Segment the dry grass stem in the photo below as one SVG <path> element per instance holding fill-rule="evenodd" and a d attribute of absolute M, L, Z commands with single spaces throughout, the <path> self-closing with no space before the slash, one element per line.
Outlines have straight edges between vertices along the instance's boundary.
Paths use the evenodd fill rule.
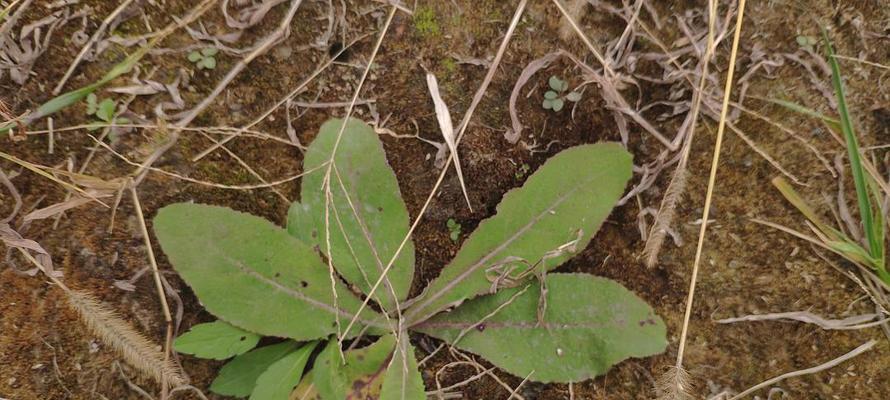
<path fill-rule="evenodd" d="M 685 349 L 697 281 L 703 250 L 705 235 L 708 225 L 710 211 L 716 179 L 728 111 L 734 76 L 746 0 L 739 0 L 738 11 L 730 56 L 728 62 L 728 67 L 724 91 L 724 95 L 709 176 L 704 206 L 701 219 L 702 223 L 700 228 L 688 294 L 686 304 L 675 368 L 669 371 L 667 376 L 663 378 L 673 382 L 681 382 Z M 689 386 L 677 384 L 674 388 L 676 393 L 665 393 L 660 397 L 663 399 L 683 398 L 683 393 L 679 390 L 684 390 Z"/>

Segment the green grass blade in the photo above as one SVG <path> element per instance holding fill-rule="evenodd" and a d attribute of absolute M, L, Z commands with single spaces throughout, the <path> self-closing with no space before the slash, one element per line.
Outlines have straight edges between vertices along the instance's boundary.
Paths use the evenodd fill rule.
<path fill-rule="evenodd" d="M 0 11 L 0 23 L 2 23 L 6 18 L 18 2 L 18 0 L 16 0 L 9 4 L 5 9 L 1 10 Z"/>
<path fill-rule="evenodd" d="M 43 104 L 39 108 L 22 119 L 22 124 L 27 125 L 34 121 L 45 117 L 51 115 L 80 101 L 109 82 L 131 70 L 156 43 L 157 37 L 146 45 L 142 47 L 114 66 L 99 80 L 91 84 L 78 89 L 67 92 L 56 97 Z M 5 133 L 16 126 L 15 121 L 12 121 L 0 126 L 0 134 Z"/>
<path fill-rule="evenodd" d="M 832 81 L 837 97 L 841 129 L 844 134 L 857 196 L 857 200 L 864 230 L 867 236 L 870 254 L 876 259 L 883 244 L 880 238 L 876 237 L 876 231 L 874 224 L 873 211 L 869 194 L 864 170 L 860 157 L 859 146 L 847 106 L 840 68 L 826 30 L 823 26 L 822 32 L 825 42 L 828 55 L 828 61 L 832 71 Z"/>
<path fill-rule="evenodd" d="M 763 98 L 762 100 L 775 104 L 797 113 L 821 120 L 836 130 L 841 130 L 840 120 L 830 117 L 815 110 L 787 100 Z"/>
<path fill-rule="evenodd" d="M 777 188 L 786 200 L 796 208 L 825 235 L 834 241 L 850 241 L 847 237 L 839 231 L 833 228 L 822 220 L 815 211 L 783 177 L 779 176 L 772 180 L 773 185 Z"/>

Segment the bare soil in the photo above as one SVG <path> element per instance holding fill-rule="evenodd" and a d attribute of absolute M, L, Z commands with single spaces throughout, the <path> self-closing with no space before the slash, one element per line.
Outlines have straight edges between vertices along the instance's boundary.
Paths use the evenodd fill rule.
<path fill-rule="evenodd" d="M 690 333 L 686 362 L 702 396 L 725 389 L 741 390 L 775 375 L 820 364 L 874 338 L 880 341 L 874 349 L 838 367 L 776 384 L 788 398 L 837 399 L 890 399 L 890 346 L 880 330 L 827 331 L 811 325 L 775 322 L 718 325 L 714 319 L 754 313 L 806 310 L 835 318 L 875 311 L 858 287 L 816 256 L 807 244 L 752 222 L 752 216 L 803 229 L 802 219 L 768 182 L 778 172 L 737 136 L 728 131 L 724 147 Z M 562 47 L 596 65 L 596 61 L 578 40 L 560 41 L 558 11 L 547 1 L 531 3 L 461 145 L 467 189 L 476 212 L 467 210 L 457 178 L 450 174 L 414 235 L 418 262 L 413 294 L 418 293 L 460 248 L 449 237 L 446 221 L 453 217 L 467 234 L 493 212 L 501 197 L 550 156 L 571 145 L 621 139 L 612 116 L 592 86 L 575 109 L 554 113 L 539 106 L 548 76 L 556 74 L 574 85 L 580 83 L 580 72 L 570 64 L 558 61 L 533 77 L 518 100 L 519 116 L 527 127 L 520 144 L 510 144 L 502 135 L 510 123 L 507 101 L 519 72 L 532 60 Z M 89 333 L 45 278 L 18 274 L 13 267 L 25 268 L 24 260 L 12 256 L 0 273 L 0 399 L 141 399 L 123 377 L 155 394 L 158 388 L 118 360 L 117 355 Z M 362 92 L 394 132 L 442 141 L 424 81 L 425 69 L 436 74 L 455 119 L 461 117 L 487 70 L 484 66 L 457 63 L 454 57 L 481 58 L 493 56 L 514 11 L 515 1 L 419 1 L 419 7 L 431 14 L 436 30 L 420 30 L 418 18 L 398 13 Z M 621 363 L 602 377 L 573 385 L 575 399 L 651 399 L 654 378 L 674 361 L 714 139 L 714 122 L 706 119 L 693 147 L 689 188 L 675 224 L 684 244 L 667 243 L 658 266 L 649 270 L 641 261 L 640 206 L 635 199 L 617 208 L 589 247 L 559 270 L 594 274 L 617 280 L 649 302 L 666 321 L 671 343 L 664 355 Z M 35 222 L 22 234 L 40 242 L 51 254 L 67 285 L 93 292 L 158 344 L 163 340 L 165 327 L 153 283 L 147 274 L 131 293 L 114 287 L 114 280 L 127 280 L 148 263 L 130 200 L 124 197 L 113 232 L 107 232 L 110 210 L 91 204 L 68 212 L 55 229 L 52 220 Z M 890 6 L 879 0 L 843 2 L 772 1 L 748 4 L 741 53 L 748 54 L 756 43 L 766 52 L 791 52 L 797 48 L 796 35 L 818 35 L 815 19 L 832 24 L 839 53 L 888 65 Z M 239 75 L 193 126 L 240 126 L 259 115 L 310 74 L 327 55 L 326 49 L 299 49 L 322 33 L 326 2 L 306 1 L 296 16 L 290 37 Z M 147 219 L 163 206 L 181 200 L 222 205 L 261 216 L 283 226 L 289 204 L 267 189 L 244 191 L 215 189 L 152 173 L 138 188 Z M 762 121 L 743 116 L 737 124 L 764 150 L 809 186 L 798 189 L 816 203 L 837 192 L 835 179 L 801 143 Z M 865 144 L 886 144 L 890 104 L 886 70 L 845 61 L 853 111 Z M 61 29 L 24 87 L 0 79 L 0 97 L 16 114 L 43 104 L 80 47 L 64 39 L 80 26 L 78 22 Z M 418 140 L 381 136 L 413 220 L 440 172 L 434 167 L 435 148 Z M 212 143 L 200 135 L 187 132 L 154 166 L 206 181 L 241 185 L 255 180 L 221 150 L 195 164 L 189 160 Z M 373 45 L 374 35 L 353 46 L 337 64 L 312 83 L 300 100 L 326 102 L 349 101 Z M 31 135 L 21 142 L 0 137 L 0 149 L 34 163 L 53 166 L 72 158 L 78 168 L 93 143 L 84 130 L 56 134 L 54 155 L 47 152 L 48 135 Z M 298 173 L 303 159 L 299 150 L 274 142 L 239 137 L 228 147 L 269 180 Z M 784 65 L 771 78 L 754 79 L 748 94 L 791 99 L 825 110 L 825 101 L 799 66 Z M 794 129 L 830 158 L 843 149 L 815 123 L 780 108 L 750 99 L 746 105 Z M 62 201 L 65 191 L 48 180 L 23 171 L 13 182 L 21 192 L 27 209 Z M 348 40 L 379 29 L 379 2 L 347 1 Z M 195 72 L 184 98 L 190 106 L 204 97 L 238 59 L 221 53 L 216 70 Z M 183 328 L 211 319 L 156 247 L 165 276 L 182 292 Z M 67 86 L 72 89 L 94 81 L 127 53 L 115 46 L 96 61 L 83 64 Z M 324 120 L 344 113 L 341 109 L 310 109 L 291 123 L 302 143 L 309 143 Z M 621 34 L 624 22 L 592 12 L 581 20 L 593 41 L 600 44 Z M 142 62 L 143 72 L 158 66 L 154 79 L 168 82 L 179 68 L 192 68 L 183 52 L 149 57 Z M 152 130 L 123 134 L 113 146 L 134 159 L 142 159 L 157 140 Z M 194 386 L 206 390 L 222 363 L 179 356 Z M 639 164 L 653 160 L 662 145 L 633 123 L 629 148 Z M 101 150 L 86 173 L 108 179 L 127 175 L 133 168 Z M 169 0 L 162 6 L 146 5 L 146 21 L 156 28 L 190 8 L 191 1 Z M 464 387 L 465 399 L 506 399 L 510 393 L 488 377 Z M 568 399 L 568 385 L 525 383 L 520 392 L 527 399 Z M 691 1 L 656 5 L 666 24 L 663 30 L 667 44 L 681 35 L 669 16 L 695 6 Z M 278 5 L 257 28 L 248 29 L 237 45 L 250 44 L 273 29 L 287 7 Z M 626 91 L 633 103 L 647 104 L 668 97 L 665 87 L 641 81 L 639 90 Z M 669 172 L 639 198 L 643 207 L 657 207 L 669 179 Z M 55 127 L 86 123 L 83 106 L 77 105 L 55 116 Z M 116 5 L 99 0 L 83 2 L 93 7 L 88 35 Z M 286 138 L 285 114 L 280 110 L 257 128 Z M 441 353 L 422 370 L 428 387 L 433 387 L 435 372 L 453 359 Z M 440 374 L 444 386 L 476 374 L 471 368 L 455 368 Z M 226 28 L 216 8 L 202 19 L 211 32 Z M 150 116 L 155 98 L 134 100 L 129 110 Z M 118 28 L 124 35 L 145 32 L 141 16 Z M 299 180 L 277 187 L 290 200 L 298 200 Z M 173 49 L 193 42 L 181 31 L 163 43 Z M 656 122 L 664 132 L 675 132 L 682 117 Z M 33 6 L 24 20 L 33 22 L 48 13 L 43 6 Z M 416 336 L 421 358 L 436 344 L 430 339 Z M 860 40 L 854 19 L 880 36 Z M 12 200 L 5 191 L 0 194 L 2 216 L 12 209 Z M 497 371 L 503 381 L 515 388 L 522 379 Z M 357 117 L 371 120 L 369 108 L 360 106 Z M 722 46 L 719 55 L 724 65 L 729 46 Z M 532 153 L 524 145 L 540 144 Z M 2 162 L 5 171 L 19 169 Z"/>

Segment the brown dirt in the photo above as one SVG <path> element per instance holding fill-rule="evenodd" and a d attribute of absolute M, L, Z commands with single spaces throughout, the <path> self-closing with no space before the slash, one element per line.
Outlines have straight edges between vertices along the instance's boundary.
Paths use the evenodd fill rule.
<path fill-rule="evenodd" d="M 786 323 L 715 324 L 712 319 L 751 313 L 806 310 L 830 316 L 872 312 L 857 287 L 815 256 L 806 244 L 749 221 L 754 216 L 801 228 L 801 219 L 768 183 L 777 172 L 735 135 L 727 133 L 717 188 L 693 317 L 686 363 L 704 395 L 712 388 L 741 390 L 777 374 L 816 365 L 846 352 L 871 338 L 881 342 L 871 351 L 839 367 L 779 384 L 789 398 L 858 399 L 890 398 L 890 345 L 877 329 L 861 331 L 825 331 L 809 325 Z M 619 139 L 612 117 L 594 91 L 589 91 L 571 119 L 568 110 L 556 114 L 540 109 L 540 93 L 519 101 L 526 142 L 555 143 L 547 151 L 534 154 L 503 139 L 503 129 L 510 125 L 506 101 L 517 75 L 528 62 L 560 47 L 592 59 L 578 41 L 558 42 L 558 12 L 547 2 L 532 2 L 461 146 L 468 191 L 476 212 L 466 209 L 456 176 L 449 176 L 414 235 L 418 265 L 413 293 L 418 293 L 456 252 L 445 222 L 454 217 L 468 233 L 490 214 L 505 192 L 524 181 L 523 164 L 533 170 L 554 153 L 575 144 Z M 4 267 L 0 281 L 0 398 L 47 399 L 139 398 L 112 367 L 118 357 L 89 333 L 44 278 L 24 276 Z M 402 134 L 413 134 L 415 121 L 422 137 L 440 140 L 423 79 L 424 68 L 436 73 L 455 118 L 462 115 L 486 71 L 484 67 L 454 64 L 449 54 L 482 57 L 493 54 L 514 10 L 512 2 L 458 1 L 462 14 L 449 1 L 419 2 L 434 12 L 439 33 L 421 34 L 410 16 L 398 14 L 362 96 L 375 99 L 381 116 L 392 115 L 386 127 Z M 664 355 L 621 363 L 602 377 L 573 385 L 576 399 L 650 399 L 653 378 L 674 361 L 696 235 L 713 144 L 713 130 L 702 129 L 694 146 L 688 195 L 675 224 L 686 243 L 681 247 L 667 244 L 660 265 L 649 270 L 638 261 L 643 244 L 637 226 L 638 205 L 632 201 L 616 210 L 587 250 L 559 270 L 584 272 L 616 279 L 652 304 L 668 325 L 671 344 Z M 114 279 L 127 279 L 148 263 L 132 207 L 125 197 L 114 232 L 106 233 L 109 210 L 89 205 L 68 213 L 55 231 L 50 220 L 34 223 L 24 234 L 46 246 L 70 286 L 90 290 L 158 343 L 164 336 L 164 322 L 150 277 L 139 280 L 133 293 L 113 288 Z M 743 55 L 756 41 L 770 51 L 791 51 L 796 34 L 817 34 L 812 17 L 840 25 L 839 52 L 887 64 L 890 60 L 887 39 L 872 39 L 867 51 L 844 16 L 861 15 L 869 29 L 886 34 L 887 6 L 864 0 L 840 7 L 829 1 L 802 7 L 781 1 L 751 3 L 745 28 Z M 295 51 L 287 58 L 265 55 L 252 64 L 193 125 L 242 125 L 269 107 L 313 70 L 324 54 L 315 50 Z M 185 183 L 153 174 L 138 188 L 148 219 L 163 205 L 190 200 L 233 207 L 283 224 L 288 205 L 269 190 L 229 191 Z M 834 180 L 800 144 L 765 123 L 743 117 L 740 127 L 792 172 L 810 185 L 800 189 L 811 200 L 836 192 Z M 413 219 L 439 174 L 430 158 L 436 150 L 418 140 L 381 137 Z M 886 142 L 889 91 L 881 71 L 846 62 L 852 103 L 866 143 Z M 238 185 L 253 179 L 220 151 L 196 164 L 188 160 L 209 145 L 207 139 L 186 133 L 155 166 L 200 179 Z M 79 48 L 62 40 L 53 43 L 24 88 L 0 80 L 1 99 L 19 113 L 43 103 Z M 0 138 L 1 150 L 35 163 L 57 166 L 69 156 L 81 161 L 93 142 L 82 131 L 57 135 L 55 155 L 48 155 L 46 135 L 30 136 L 22 143 Z M 302 153 L 275 143 L 238 138 L 230 148 L 266 177 L 283 177 L 300 171 Z M 812 105 L 825 104 L 798 67 L 785 66 L 776 80 L 757 80 L 748 93 L 793 99 Z M 362 71 L 340 64 L 310 86 L 306 99 L 320 92 L 322 101 L 348 100 Z M 751 102 L 764 113 L 796 129 L 830 157 L 842 149 L 809 121 L 777 108 Z M 14 180 L 29 208 L 61 201 L 65 192 L 46 180 L 25 172 Z M 184 300 L 183 328 L 211 319 L 161 256 L 161 266 Z M 197 73 L 185 96 L 190 105 L 201 99 L 237 60 L 222 55 L 216 71 Z M 91 83 L 125 54 L 114 49 L 81 68 L 68 87 Z M 194 385 L 206 389 L 221 363 L 181 356 L 181 360 Z M 293 123 L 301 142 L 309 143 L 323 120 L 342 111 L 311 110 Z M 618 36 L 624 26 L 605 16 L 590 14 L 583 21 L 597 41 Z M 509 393 L 487 377 L 465 387 L 466 399 L 505 399 Z M 105 178 L 124 176 L 131 168 L 101 151 L 88 173 Z M 633 124 L 630 148 L 638 161 L 649 161 L 661 147 Z M 157 78 L 168 80 L 178 67 L 190 67 L 182 54 L 147 58 L 143 67 L 159 66 Z M 568 399 L 567 385 L 524 384 L 522 394 L 529 399 Z M 531 80 L 536 93 L 553 73 L 578 84 L 581 75 L 570 65 L 557 62 Z M 281 45 L 295 49 L 317 37 L 321 24 L 294 23 L 291 37 Z M 163 26 L 168 14 L 182 15 L 190 1 L 168 1 L 164 8 L 146 7 L 153 27 Z M 129 153 L 152 144 L 151 132 L 123 136 L 115 147 Z M 350 36 L 374 31 L 378 25 L 373 16 L 350 14 Z M 281 5 L 238 44 L 263 36 L 282 15 Z M 56 117 L 56 127 L 85 122 L 80 104 Z M 312 21 L 324 12 L 320 2 L 306 2 L 294 21 Z M 284 114 L 279 111 L 259 128 L 284 136 Z M 666 97 L 665 88 L 645 84 L 641 89 L 643 104 Z M 349 52 L 346 62 L 365 60 L 372 47 L 368 38 Z M 646 205 L 657 207 L 667 177 L 640 198 Z M 443 385 L 459 382 L 475 372 L 466 368 L 443 372 Z M 451 360 L 440 354 L 423 369 L 429 388 L 436 370 Z M 105 1 L 86 1 L 96 8 L 92 20 L 99 21 L 114 7 Z M 134 383 L 156 392 L 156 387 L 123 366 Z M 208 27 L 225 26 L 216 9 L 205 20 Z M 279 187 L 287 197 L 297 199 L 298 182 Z M 683 11 L 688 5 L 659 6 L 662 16 Z M 120 27 L 122 33 L 144 29 L 138 18 Z M 150 115 L 149 105 L 140 99 L 130 109 Z M 190 42 L 181 34 L 167 41 L 170 48 Z M 522 380 L 499 371 L 498 376 L 513 387 Z M 376 3 L 348 2 L 351 10 L 366 10 Z M 0 199 L 3 216 L 12 206 L 5 191 Z M 33 7 L 26 20 L 41 18 L 44 8 Z M 675 132 L 678 121 L 660 123 L 666 132 Z M 55 34 L 63 39 L 75 29 L 70 25 Z M 371 118 L 363 108 L 357 117 Z M 680 33 L 665 29 L 671 39 Z"/>

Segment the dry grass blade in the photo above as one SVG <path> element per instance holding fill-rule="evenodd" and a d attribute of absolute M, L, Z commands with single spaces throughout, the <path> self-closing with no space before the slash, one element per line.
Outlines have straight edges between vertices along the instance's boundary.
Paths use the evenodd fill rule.
<path fill-rule="evenodd" d="M 165 357 L 164 353 L 156 350 L 156 344 L 147 339 L 144 335 L 136 331 L 113 311 L 90 294 L 86 292 L 67 289 L 65 292 L 68 303 L 78 314 L 87 327 L 105 343 L 114 349 L 127 363 L 159 383 L 165 383 L 170 387 L 182 386 L 186 381 L 177 365 Z"/>
<path fill-rule="evenodd" d="M 826 234 L 830 234 L 834 240 L 840 240 L 836 234 L 837 232 L 819 218 L 815 211 L 793 188 L 790 184 L 781 177 L 775 177 L 772 181 L 773 185 L 777 188 L 786 199 L 789 202 L 796 208 L 811 222 L 817 226 L 819 230 Z"/>
<path fill-rule="evenodd" d="M 429 91 L 435 106 L 435 110 L 440 129 L 447 145 L 451 153 L 454 166 L 467 204 L 471 212 L 473 211 L 468 195 L 457 150 L 455 134 L 451 117 L 447 104 L 442 99 L 436 77 L 428 72 L 426 78 Z"/>
<path fill-rule="evenodd" d="M 727 324 L 740 322 L 763 321 L 794 321 L 816 325 L 823 329 L 830 330 L 855 330 L 878 326 L 887 323 L 888 319 L 879 319 L 881 314 L 869 314 L 857 315 L 841 319 L 832 319 L 826 318 L 808 311 L 797 311 L 793 312 L 788 312 L 746 315 L 739 317 L 727 318 L 714 321 L 723 324 Z"/>
<path fill-rule="evenodd" d="M 44 170 L 44 167 L 25 161 L 4 152 L 0 152 L 0 158 L 5 159 L 46 178 L 62 186 L 67 189 L 74 191 L 101 204 L 106 207 L 108 207 L 106 204 L 97 199 L 86 191 L 76 186 L 61 180 Z"/>

